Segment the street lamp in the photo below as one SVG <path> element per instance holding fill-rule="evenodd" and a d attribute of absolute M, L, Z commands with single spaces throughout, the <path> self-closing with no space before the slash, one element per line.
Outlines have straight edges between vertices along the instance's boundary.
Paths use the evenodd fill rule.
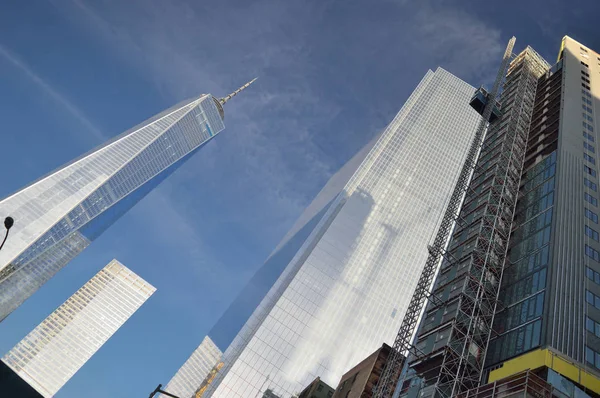
<path fill-rule="evenodd" d="M 167 396 L 174 398 L 179 398 L 178 396 L 171 394 L 161 389 L 162 388 L 162 384 L 159 384 L 154 391 L 150 394 L 149 398 L 153 398 L 157 393 L 161 393 Z"/>
<path fill-rule="evenodd" d="M 8 236 L 10 230 L 14 224 L 14 220 L 13 218 L 9 216 L 10 217 L 6 217 L 4 221 L 4 225 L 6 229 L 6 233 L 4 238 L 1 244 L 0 245 L 0 250 L 1 250 Z"/>

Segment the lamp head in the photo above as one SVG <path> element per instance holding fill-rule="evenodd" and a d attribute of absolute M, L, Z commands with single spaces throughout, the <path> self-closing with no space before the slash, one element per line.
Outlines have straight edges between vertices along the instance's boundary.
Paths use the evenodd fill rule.
<path fill-rule="evenodd" d="M 4 225 L 7 230 L 11 230 L 10 229 L 14 224 L 14 220 L 13 218 L 9 216 L 10 217 L 6 217 L 4 221 Z"/>

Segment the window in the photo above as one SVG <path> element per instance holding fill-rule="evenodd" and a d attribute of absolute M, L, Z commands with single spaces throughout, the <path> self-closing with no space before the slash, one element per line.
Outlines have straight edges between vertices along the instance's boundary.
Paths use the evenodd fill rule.
<path fill-rule="evenodd" d="M 595 240 L 595 241 L 599 241 L 599 236 L 598 232 L 588 226 L 585 226 L 585 234 L 589 237 Z"/>
<path fill-rule="evenodd" d="M 584 185 L 594 191 L 597 191 L 597 184 L 594 183 L 590 181 L 586 178 L 584 176 Z"/>
<path fill-rule="evenodd" d="M 584 154 L 584 159 L 587 161 L 591 164 L 595 164 L 596 162 L 595 163 L 595 158 L 585 153 Z"/>
<path fill-rule="evenodd" d="M 587 123 L 584 120 L 583 123 L 583 127 L 591 132 L 595 131 L 593 130 L 593 126 L 592 125 Z M 584 118 L 587 119 L 587 116 Z"/>
<path fill-rule="evenodd" d="M 597 251 L 586 244 L 585 247 L 585 254 L 596 261 L 600 262 L 600 253 L 597 252 Z M 599 309 L 600 307 L 600 297 L 598 302 L 599 304 Z"/>
<path fill-rule="evenodd" d="M 589 167 L 584 165 L 584 171 L 588 174 L 593 175 L 591 176 L 596 176 L 596 171 L 593 169 Z"/>
<path fill-rule="evenodd" d="M 590 80 L 586 78 L 583 76 L 581 77 L 582 81 L 583 81 L 589 84 L 590 84 Z"/>
<path fill-rule="evenodd" d="M 582 83 L 582 88 L 583 86 L 586 90 L 590 90 L 590 86 L 589 86 L 584 83 Z"/>
<path fill-rule="evenodd" d="M 582 90 L 582 94 L 583 94 L 589 98 L 591 98 L 591 94 L 587 91 L 583 89 Z"/>
<path fill-rule="evenodd" d="M 595 147 L 591 145 L 586 142 L 584 142 L 584 148 L 590 152 L 593 153 L 595 153 Z"/>
<path fill-rule="evenodd" d="M 590 203 L 595 206 L 599 205 L 598 204 L 598 199 L 597 199 L 589 194 L 587 193 L 585 193 L 584 196 L 585 200 L 589 203 Z"/>
<path fill-rule="evenodd" d="M 600 285 L 600 273 L 599 273 L 595 271 L 591 268 L 590 267 L 586 267 L 586 275 L 588 279 L 589 279 L 595 283 Z"/>
<path fill-rule="evenodd" d="M 582 65 L 586 67 L 587 68 L 590 66 L 586 63 L 582 61 L 580 61 Z"/>
<path fill-rule="evenodd" d="M 587 133 L 587 132 L 584 131 L 583 134 L 584 137 L 590 141 L 593 142 L 595 141 L 595 139 L 592 135 Z"/>
<path fill-rule="evenodd" d="M 594 334 L 598 337 L 600 337 L 600 323 L 596 322 L 592 319 L 588 317 L 586 317 L 586 330 Z"/>
<path fill-rule="evenodd" d="M 586 49 L 582 47 L 580 47 L 580 50 L 587 53 L 587 49 Z"/>
<path fill-rule="evenodd" d="M 586 76 L 589 77 L 589 73 L 583 70 L 581 70 L 581 73 Z"/>
<path fill-rule="evenodd" d="M 585 211 L 585 217 L 591 220 L 595 223 L 598 223 L 598 215 L 590 210 L 586 208 Z"/>
<path fill-rule="evenodd" d="M 600 354 L 595 351 L 589 347 L 587 346 L 586 345 L 585 358 L 586 362 L 590 365 L 600 369 Z"/>
<path fill-rule="evenodd" d="M 587 290 L 586 291 L 586 302 L 591 305 L 599 309 L 600 309 L 600 297 L 595 295 L 591 291 Z"/>

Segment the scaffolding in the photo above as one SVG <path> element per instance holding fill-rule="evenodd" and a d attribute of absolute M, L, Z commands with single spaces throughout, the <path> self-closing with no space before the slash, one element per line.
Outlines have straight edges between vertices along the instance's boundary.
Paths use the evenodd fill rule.
<path fill-rule="evenodd" d="M 481 149 L 479 156 L 470 152 L 433 245 L 429 249 L 430 254 L 410 303 L 394 345 L 396 355 L 407 352 L 410 356 L 407 364 L 425 387 L 421 391 L 421 397 L 451 398 L 479 386 L 482 380 L 487 349 L 493 330 L 494 315 L 499 306 L 498 296 L 514 217 L 538 79 L 548 68 L 547 63 L 529 46 L 509 64 L 515 40 L 514 36 L 508 43 L 495 83 L 485 102 L 482 121 L 476 134 L 472 148 Z M 420 331 L 421 335 L 414 335 L 427 298 L 429 301 L 428 312 L 444 309 L 444 316 L 438 324 Z M 390 397 L 394 389 L 389 377 L 400 365 L 392 359 L 387 363 L 376 397 Z M 483 135 L 493 110 L 503 81 L 501 116 L 490 125 L 484 141 Z M 445 279 L 431 289 L 433 278 L 439 267 L 440 257 Z M 428 337 L 434 334 L 436 343 L 428 353 L 425 344 L 416 343 L 417 339 Z M 459 237 L 446 248 L 449 233 L 456 222 L 455 236 Z M 400 386 L 408 374 L 403 370 Z M 464 201 L 461 211 L 457 214 L 463 195 Z M 453 267 L 457 270 L 453 273 L 445 272 Z M 447 293 L 451 284 L 454 290 L 451 294 Z"/>
<path fill-rule="evenodd" d="M 432 283 L 451 232 L 458 217 L 461 205 L 470 181 L 483 141 L 488 123 L 496 106 L 496 99 L 508 65 L 516 38 L 512 37 L 509 41 L 506 49 L 491 92 L 487 96 L 487 102 L 483 109 L 481 122 L 478 127 L 453 192 L 434 240 L 433 244 L 428 247 L 429 254 L 415 290 L 403 319 L 401 326 L 394 343 L 393 349 L 387 362 L 382 376 L 375 391 L 374 398 L 388 398 L 395 390 L 395 375 L 401 371 L 404 356 L 416 354 L 412 339 L 414 334 L 426 300 L 435 300 L 436 298 L 429 294 Z"/>
<path fill-rule="evenodd" d="M 491 182 L 476 195 L 485 204 L 481 219 L 470 224 L 468 231 L 479 223 L 479 228 L 470 257 L 470 262 L 458 302 L 457 311 L 451 327 L 447 345 L 435 386 L 435 396 L 447 398 L 476 387 L 481 383 L 488 345 L 493 332 L 493 319 L 498 306 L 498 295 L 503 273 L 519 190 L 538 78 L 546 71 L 546 64 L 529 46 L 511 64 L 507 73 L 505 88 L 502 96 L 503 116 L 490 130 L 481 154 L 483 160 L 474 173 L 473 180 L 486 180 Z"/>
<path fill-rule="evenodd" d="M 530 398 L 549 398 L 554 397 L 567 398 L 568 396 L 555 388 L 543 379 L 530 370 L 527 370 L 497 381 L 473 389 L 459 395 L 457 398 L 515 398 L 519 397 Z"/>

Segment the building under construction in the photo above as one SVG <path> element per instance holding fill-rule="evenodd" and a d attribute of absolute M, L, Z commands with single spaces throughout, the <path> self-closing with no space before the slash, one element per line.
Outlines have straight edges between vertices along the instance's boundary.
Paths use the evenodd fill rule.
<path fill-rule="evenodd" d="M 458 396 L 598 396 L 600 392 L 600 253 L 598 217 L 598 180 L 595 149 L 598 125 L 593 111 L 600 105 L 600 55 L 570 38 L 565 36 L 556 62 L 553 67 L 529 46 L 517 55 L 513 54 L 514 37 L 509 43 L 493 87 L 489 92 L 481 89 L 473 96 L 472 105 L 483 117 L 440 229 L 429 250 L 430 254 L 394 345 L 395 355 L 390 356 L 375 396 L 426 397 L 446 398 Z M 392 381 L 406 352 L 409 356 L 397 387 Z"/>

